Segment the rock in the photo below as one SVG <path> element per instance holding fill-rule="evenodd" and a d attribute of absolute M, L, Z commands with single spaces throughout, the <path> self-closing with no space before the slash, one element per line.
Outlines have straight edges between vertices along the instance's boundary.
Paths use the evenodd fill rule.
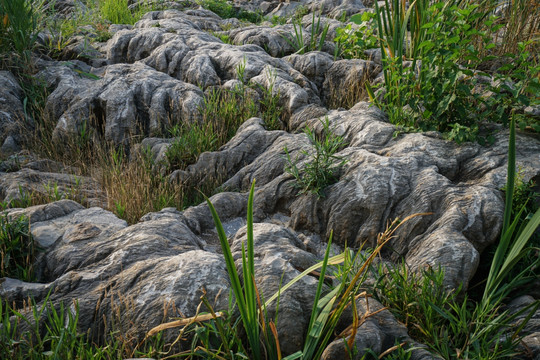
<path fill-rule="evenodd" d="M 59 119 L 53 135 L 55 140 L 59 141 L 66 137 L 76 137 L 85 125 L 101 137 L 116 144 L 123 144 L 128 145 L 130 137 L 136 134 L 144 134 L 149 135 L 157 133 L 162 134 L 171 121 L 171 117 L 176 116 L 174 122 L 179 123 L 198 120 L 200 116 L 198 108 L 203 101 L 202 91 L 197 87 L 172 78 L 149 67 L 139 63 L 134 65 L 122 64 L 107 66 L 99 80 L 89 80 L 84 90 L 75 85 L 77 94 Z M 54 108 L 58 106 L 56 101 L 50 101 L 50 107 Z"/>
<path fill-rule="evenodd" d="M 74 199 L 84 204 L 92 206 L 105 206 L 106 202 L 105 197 L 98 183 L 93 179 L 89 177 L 80 175 L 76 172 L 65 173 L 64 171 L 73 169 L 67 169 L 57 163 L 49 161 L 33 161 L 26 163 L 16 163 L 21 160 L 16 160 L 10 169 L 12 171 L 7 173 L 0 172 L 0 201 L 5 202 L 12 202 L 16 206 L 28 206 L 33 202 L 44 203 L 67 198 Z"/>
<path fill-rule="evenodd" d="M 222 84 L 229 80 L 238 78 L 238 68 L 245 64 L 244 80 L 268 86 L 272 81 L 275 91 L 280 93 L 285 110 L 290 114 L 310 102 L 321 102 L 315 93 L 316 88 L 310 81 L 295 70 L 285 61 L 271 57 L 260 47 L 253 45 L 236 46 L 223 43 L 218 39 L 200 30 L 194 22 L 194 18 L 182 12 L 169 10 L 149 13 L 137 24 L 137 28 L 130 31 L 120 31 L 108 42 L 108 57 L 113 63 L 140 61 L 172 76 L 190 83 L 206 87 Z"/>
<path fill-rule="evenodd" d="M 270 26 L 254 26 L 256 25 L 231 30 L 225 33 L 229 35 L 233 44 L 237 45 L 252 44 L 257 45 L 264 49 L 268 54 L 274 57 L 282 57 L 286 55 L 294 53 L 296 50 L 291 44 L 291 34 L 294 34 L 294 29 L 292 25 L 279 25 L 274 27 Z M 309 34 L 304 30 L 302 30 L 303 35 L 309 38 Z"/>
<path fill-rule="evenodd" d="M 15 281 L 5 281 L 0 284 L 0 295 L 9 301 L 21 301 L 29 291 L 42 296 L 34 299 L 41 302 L 48 289 L 55 289 L 49 298 L 55 305 L 60 302 L 69 303 L 79 300 L 79 326 L 91 329 L 90 336 L 97 341 L 110 321 L 115 321 L 118 329 L 125 330 L 126 334 L 143 337 L 146 331 L 178 313 L 188 316 L 194 315 L 204 288 L 209 301 L 216 301 L 216 309 L 226 308 L 229 284 L 222 256 L 200 249 L 205 244 L 193 234 L 178 212 L 164 211 L 161 216 L 148 217 L 137 225 L 126 227 L 126 223 L 109 212 L 96 208 L 84 209 L 74 202 L 65 201 L 19 210 L 10 210 L 10 217 L 25 214 L 31 218 L 32 231 L 38 242 L 48 244 L 47 249 L 38 262 L 38 272 L 46 283 L 25 285 Z M 119 309 L 124 312 L 121 318 L 112 317 Z M 164 314 L 164 307 L 171 306 L 169 315 Z M 94 319 L 108 319 L 106 324 Z"/>
<path fill-rule="evenodd" d="M 284 59 L 290 62 L 294 68 L 305 76 L 316 85 L 320 95 L 323 88 L 323 82 L 325 81 L 326 75 L 334 62 L 333 57 L 329 54 L 322 52 L 314 51 L 302 55 L 296 54 L 285 57 Z"/>
<path fill-rule="evenodd" d="M 365 92 L 365 82 L 371 80 L 381 71 L 381 67 L 375 64 L 375 62 L 358 59 L 340 60 L 333 63 L 326 73 L 324 84 L 322 85 L 323 97 L 324 102 L 329 105 L 343 103 L 345 99 L 352 99 L 348 102 L 353 102 L 358 95 Z"/>
<path fill-rule="evenodd" d="M 24 110 L 22 102 L 24 97 L 24 93 L 13 74 L 7 71 L 0 71 L 0 143 L 2 146 L 0 153 L 9 154 L 15 152 L 18 147 L 18 139 L 21 127 L 25 120 Z"/>

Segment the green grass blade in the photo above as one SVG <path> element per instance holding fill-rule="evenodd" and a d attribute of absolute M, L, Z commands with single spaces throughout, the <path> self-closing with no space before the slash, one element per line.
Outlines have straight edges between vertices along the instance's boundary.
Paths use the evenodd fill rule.
<path fill-rule="evenodd" d="M 322 261 L 307 269 L 293 279 L 271 297 L 265 302 L 265 306 L 269 306 L 278 296 L 280 292 L 282 293 L 291 287 L 302 278 L 310 273 L 315 270 L 319 269 L 322 265 Z M 345 256 L 344 252 L 340 254 L 335 256 L 328 259 L 328 265 L 334 265 L 342 263 L 344 260 Z"/>

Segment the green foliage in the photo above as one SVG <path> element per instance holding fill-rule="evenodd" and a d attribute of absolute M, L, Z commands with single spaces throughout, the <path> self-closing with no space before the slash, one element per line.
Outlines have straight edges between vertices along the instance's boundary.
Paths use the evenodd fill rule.
<path fill-rule="evenodd" d="M 235 8 L 232 3 L 226 0 L 200 0 L 200 5 L 205 8 L 215 13 L 223 19 L 236 18 L 240 20 L 244 20 L 255 24 L 259 23 L 263 20 L 263 16 L 261 12 L 253 12 L 242 9 Z"/>
<path fill-rule="evenodd" d="M 98 0 L 100 15 L 106 20 L 114 24 L 128 24 L 132 25 L 139 21 L 146 13 L 155 9 L 154 6 L 143 3 L 134 10 L 129 9 L 129 0 Z"/>
<path fill-rule="evenodd" d="M 5 213 L 0 214 L 0 277 L 10 277 L 26 281 L 31 281 L 34 279 L 33 264 L 36 254 L 37 248 L 29 229 L 29 221 L 27 217 L 23 216 L 16 218 L 11 218 Z"/>
<path fill-rule="evenodd" d="M 304 39 L 303 29 L 301 20 L 293 20 L 294 33 L 289 36 L 283 35 L 282 36 L 295 50 L 296 54 L 303 54 L 312 51 L 321 51 L 327 36 L 329 28 L 329 23 L 328 23 L 321 27 L 321 18 L 320 14 L 315 22 L 315 13 L 313 13 L 310 35 L 309 39 Z"/>
<path fill-rule="evenodd" d="M 429 7 L 425 1 L 417 1 L 406 11 L 394 0 L 392 7 L 386 6 L 383 10 L 376 7 L 380 32 L 383 36 L 380 43 L 382 53 L 385 84 L 382 102 L 368 85 L 368 91 L 373 101 L 387 112 L 392 122 L 407 129 L 417 129 L 422 131 L 437 130 L 445 133 L 447 138 L 460 142 L 475 140 L 482 142 L 490 139 L 479 138 L 479 124 L 483 121 L 492 121 L 507 124 L 511 112 L 530 104 L 529 98 L 538 98 L 540 91 L 538 78 L 539 68 L 536 61 L 527 50 L 527 43 L 519 44 L 520 51 L 518 55 L 505 55 L 511 59 L 494 76 L 494 81 L 489 84 L 481 84 L 479 75 L 488 75 L 475 70 L 482 64 L 495 58 L 482 55 L 496 46 L 493 42 L 493 37 L 501 27 L 496 18 L 481 11 L 478 4 L 455 2 L 437 3 Z M 528 121 L 524 116 L 520 126 L 525 127 Z M 405 56 L 413 60 L 408 64 L 403 63 Z M 483 97 L 483 91 L 489 91 L 490 95 Z M 482 28 L 474 26 L 482 22 Z M 407 35 L 412 39 L 406 42 Z M 530 123 L 536 128 L 536 123 Z"/>
<path fill-rule="evenodd" d="M 430 340 L 429 334 L 440 327 L 445 325 L 444 318 L 433 309 L 433 304 L 443 309 L 456 300 L 456 294 L 460 291 L 448 292 L 444 286 L 444 272 L 441 268 L 435 269 L 428 267 L 419 274 L 412 272 L 403 260 L 398 266 L 386 265 L 378 265 L 375 276 L 377 280 L 374 286 L 374 295 L 377 300 L 389 307 L 398 320 L 407 326 L 410 335 L 419 342 L 426 342 Z"/>
<path fill-rule="evenodd" d="M 277 25 L 283 25 L 287 22 L 287 18 L 276 15 L 273 15 L 270 21 L 274 26 Z"/>
<path fill-rule="evenodd" d="M 337 28 L 334 40 L 338 48 L 338 55 L 347 59 L 363 58 L 365 50 L 378 47 L 378 39 L 376 36 L 371 22 L 375 18 L 375 14 L 370 12 L 364 12 L 363 14 L 352 16 L 350 20 L 359 26 L 353 30 L 351 24 L 350 24 L 343 28 Z"/>
<path fill-rule="evenodd" d="M 16 60 L 12 57 L 14 52 L 25 63 L 29 63 L 31 51 L 34 47 L 37 37 L 38 13 L 35 8 L 34 2 L 27 0 L 0 0 L 0 57 L 2 64 L 2 69 L 5 65 L 12 66 L 16 64 Z"/>
<path fill-rule="evenodd" d="M 171 134 L 176 138 L 167 149 L 166 154 L 169 168 L 177 168 L 182 169 L 195 162 L 200 154 L 206 151 L 213 151 L 217 149 L 218 134 L 214 131 L 212 123 L 206 123 L 202 125 L 197 124 L 176 126 L 171 130 Z"/>
<path fill-rule="evenodd" d="M 101 347 L 89 342 L 87 338 L 87 334 L 79 332 L 79 310 L 78 303 L 74 302 L 69 306 L 62 303 L 55 307 L 49 299 L 50 293 L 39 306 L 32 298 L 20 309 L 1 299 L 0 304 L 0 358 L 18 360 L 44 360 L 48 359 L 83 360 L 105 360 L 138 357 L 157 357 L 159 353 L 163 353 L 163 343 L 159 336 L 147 339 L 143 342 L 137 345 L 135 350 L 131 350 L 134 345 L 126 342 L 122 342 L 111 334 L 106 346 Z"/>
<path fill-rule="evenodd" d="M 291 158 L 287 148 L 285 148 L 287 159 L 287 164 L 284 170 L 294 176 L 297 188 L 300 188 L 300 194 L 308 192 L 315 194 L 320 197 L 323 196 L 323 190 L 336 181 L 335 174 L 338 169 L 345 164 L 347 160 L 335 155 L 345 144 L 344 139 L 340 136 L 334 134 L 330 128 L 329 119 L 325 117 L 325 121 L 321 120 L 324 129 L 319 137 L 308 127 L 305 128 L 305 133 L 312 145 L 311 151 L 303 150 L 302 153 L 309 159 L 300 169 L 298 166 L 298 157 L 294 162 Z"/>

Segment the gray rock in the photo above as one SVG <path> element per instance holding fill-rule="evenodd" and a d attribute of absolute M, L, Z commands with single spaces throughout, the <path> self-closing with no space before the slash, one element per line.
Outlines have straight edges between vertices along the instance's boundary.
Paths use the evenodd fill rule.
<path fill-rule="evenodd" d="M 24 97 L 23 91 L 15 77 L 9 71 L 0 71 L 0 144 L 4 144 L 2 146 L 1 152 L 6 154 L 11 153 L 16 150 L 17 144 L 17 139 L 20 134 L 20 129 L 25 121 L 24 111 L 22 102 Z"/>
<path fill-rule="evenodd" d="M 140 63 L 132 65 L 122 64 L 107 66 L 99 80 L 90 80 L 84 90 L 79 88 L 76 95 L 69 104 L 69 108 L 64 111 L 58 122 L 53 135 L 55 140 L 59 141 L 65 137 L 77 137 L 84 125 L 106 140 L 118 144 L 128 144 L 130 137 L 136 134 L 148 134 L 163 133 L 174 115 L 176 123 L 195 121 L 201 117 L 198 108 L 203 100 L 202 91 L 197 87 L 172 78 Z M 55 107 L 58 102 L 51 102 L 51 107 Z"/>
<path fill-rule="evenodd" d="M 301 55 L 291 55 L 284 58 L 289 61 L 294 68 L 305 76 L 314 83 L 319 91 L 320 96 L 320 92 L 323 88 L 323 81 L 324 83 L 328 71 L 334 62 L 332 56 L 323 52 L 314 51 Z"/>
<path fill-rule="evenodd" d="M 90 206 L 105 206 L 105 197 L 98 183 L 92 178 L 78 175 L 77 173 L 71 173 L 53 172 L 58 169 L 44 170 L 44 162 L 31 162 L 20 166 L 19 170 L 7 173 L 0 172 L 0 201 L 28 206 L 26 202 L 32 198 L 42 203 L 68 198 L 73 199 Z M 37 166 L 39 170 L 34 170 L 32 166 Z"/>
<path fill-rule="evenodd" d="M 322 85 L 323 99 L 326 104 L 341 103 L 345 99 L 353 99 L 361 93 L 365 92 L 365 82 L 371 80 L 381 71 L 381 67 L 375 64 L 375 62 L 358 59 L 340 60 L 333 63 L 326 73 L 324 84 Z"/>

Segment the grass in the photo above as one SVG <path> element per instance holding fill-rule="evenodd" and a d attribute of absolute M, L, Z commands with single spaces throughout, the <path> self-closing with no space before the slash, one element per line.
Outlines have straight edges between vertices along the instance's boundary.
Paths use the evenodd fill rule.
<path fill-rule="evenodd" d="M 345 144 L 343 138 L 334 134 L 330 128 L 329 119 L 325 117 L 325 120 L 320 120 L 323 127 L 322 133 L 318 136 L 315 132 L 308 127 L 305 128 L 305 132 L 312 146 L 311 150 L 303 150 L 302 152 L 308 159 L 307 163 L 300 167 L 298 158 L 293 161 L 291 158 L 287 148 L 284 149 L 286 154 L 287 163 L 284 170 L 295 178 L 295 186 L 300 189 L 299 195 L 306 193 L 312 193 L 322 198 L 324 189 L 336 181 L 336 171 L 348 161 L 341 157 L 335 155 Z"/>
<path fill-rule="evenodd" d="M 29 219 L 23 215 L 16 218 L 11 218 L 5 213 L 0 213 L 0 277 L 10 277 L 19 279 L 25 281 L 32 281 L 34 277 L 33 265 L 38 249 L 30 232 L 30 228 Z"/>
<path fill-rule="evenodd" d="M 235 18 L 249 22 L 257 24 L 263 21 L 264 17 L 263 18 L 262 12 L 256 12 L 248 11 L 243 9 L 235 8 L 231 2 L 224 0 L 199 0 L 198 3 L 204 8 L 210 10 L 219 16 L 223 19 Z"/>
<path fill-rule="evenodd" d="M 290 35 L 282 35 L 283 39 L 287 41 L 293 48 L 297 54 L 304 54 L 311 51 L 321 51 L 324 45 L 329 29 L 330 24 L 321 25 L 321 16 L 316 17 L 315 11 L 312 16 L 312 24 L 309 39 L 304 39 L 302 23 L 301 22 L 301 18 L 297 20 L 293 20 L 294 33 Z"/>

